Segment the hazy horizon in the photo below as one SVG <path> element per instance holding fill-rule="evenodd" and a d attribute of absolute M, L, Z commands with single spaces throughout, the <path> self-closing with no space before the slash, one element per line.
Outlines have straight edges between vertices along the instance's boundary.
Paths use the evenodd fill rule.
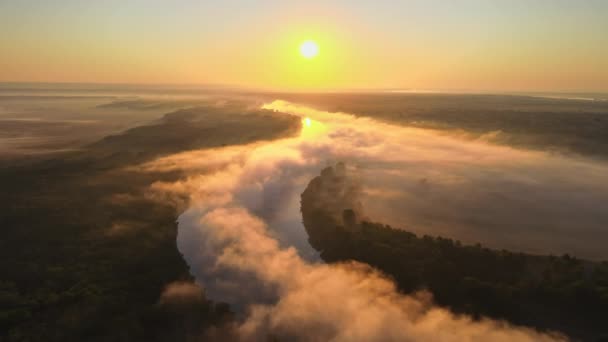
<path fill-rule="evenodd" d="M 254 93 L 319 94 L 343 93 L 348 94 L 412 94 L 481 95 L 541 96 L 562 95 L 600 95 L 600 97 L 592 98 L 564 96 L 563 99 L 580 100 L 608 100 L 608 89 L 591 91 L 579 90 L 543 90 L 527 91 L 519 90 L 507 91 L 452 89 L 407 89 L 385 88 L 354 88 L 316 89 L 278 89 L 259 87 L 250 87 L 236 84 L 206 83 L 114 83 L 92 82 L 40 82 L 0 81 L 0 91 L 16 91 L 20 90 L 35 91 L 47 91 L 56 89 L 61 91 L 96 90 L 160 90 L 191 91 L 195 90 L 206 91 L 250 92 Z"/>
<path fill-rule="evenodd" d="M 172 2 L 137 0 L 125 5 L 115 0 L 99 3 L 60 0 L 47 3 L 31 1 L 7 1 L 0 3 L 0 46 L 3 52 L 3 62 L 0 66 L 0 81 L 47 82 L 156 83 L 177 83 L 232 84 L 246 87 L 288 90 L 365 89 L 431 89 L 472 90 L 488 92 L 535 91 L 607 91 L 608 78 L 607 3 L 599 0 L 538 2 L 469 0 L 457 3 L 435 1 L 413 1 L 396 4 L 387 0 L 371 3 L 364 1 L 309 2 L 301 3 L 275 1 L 228 1 L 220 5 L 188 0 Z M 319 56 L 313 60 L 302 59 L 297 48 L 305 40 L 315 40 L 320 48 Z"/>
<path fill-rule="evenodd" d="M 608 1 L 600 0 L 308 0 L 128 0 L 0 0 L 0 337 L 0 341 L 295 342 L 477 342 L 600 342 L 608 337 L 608 26 Z"/>

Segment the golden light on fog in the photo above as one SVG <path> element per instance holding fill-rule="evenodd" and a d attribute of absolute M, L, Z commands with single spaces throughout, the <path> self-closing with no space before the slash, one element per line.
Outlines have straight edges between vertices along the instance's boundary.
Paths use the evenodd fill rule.
<path fill-rule="evenodd" d="M 312 119 L 309 117 L 303 117 L 301 121 L 302 121 L 302 128 L 300 134 L 300 138 L 305 139 L 317 139 L 321 136 L 327 134 L 328 127 L 319 121 Z"/>
<path fill-rule="evenodd" d="M 305 58 L 310 59 L 314 58 L 319 55 L 320 50 L 319 46 L 316 42 L 311 40 L 308 40 L 303 42 L 300 46 L 300 54 Z"/>

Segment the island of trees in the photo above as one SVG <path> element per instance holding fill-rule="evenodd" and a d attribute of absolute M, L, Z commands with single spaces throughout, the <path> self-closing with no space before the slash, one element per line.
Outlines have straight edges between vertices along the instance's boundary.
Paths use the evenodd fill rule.
<path fill-rule="evenodd" d="M 574 338 L 594 341 L 608 339 L 608 262 L 594 262 L 582 260 L 568 255 L 558 256 L 541 256 L 486 248 L 480 245 L 466 245 L 458 241 L 444 237 L 418 236 L 410 232 L 367 220 L 358 201 L 359 185 L 353 181 L 344 165 L 340 163 L 322 170 L 321 175 L 313 179 L 301 196 L 301 207 L 304 223 L 311 245 L 319 251 L 322 259 L 331 263 L 352 260 L 366 263 L 380 270 L 394 279 L 400 291 L 407 293 L 425 289 L 433 293 L 436 303 L 458 313 L 466 313 L 476 318 L 489 317 L 542 330 L 555 330 L 563 332 Z"/>

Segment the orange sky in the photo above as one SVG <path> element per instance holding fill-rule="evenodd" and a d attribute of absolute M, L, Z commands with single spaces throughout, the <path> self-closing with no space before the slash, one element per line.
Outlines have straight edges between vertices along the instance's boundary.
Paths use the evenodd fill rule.
<path fill-rule="evenodd" d="M 278 1 L 229 0 L 216 4 L 192 0 L 164 1 L 156 0 L 123 2 L 112 0 L 99 3 L 64 0 L 45 2 L 8 0 L 0 3 L 0 81 L 15 81 L 129 83 L 177 83 L 222 84 L 281 90 L 394 89 L 490 91 L 608 91 L 608 2 L 598 1 L 472 1 L 452 2 L 428 1 L 309 1 L 305 3 Z M 312 38 L 321 46 L 321 54 L 313 60 L 303 59 L 298 52 L 299 43 Z"/>

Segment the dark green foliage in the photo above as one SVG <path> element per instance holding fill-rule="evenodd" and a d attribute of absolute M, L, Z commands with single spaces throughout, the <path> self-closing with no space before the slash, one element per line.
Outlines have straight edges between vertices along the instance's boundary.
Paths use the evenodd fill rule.
<path fill-rule="evenodd" d="M 213 303 L 205 300 L 168 306 L 159 304 L 160 295 L 167 284 L 179 280 L 191 280 L 187 266 L 176 248 L 176 218 L 179 212 L 173 203 L 163 203 L 147 198 L 144 194 L 150 184 L 160 179 L 175 180 L 179 174 L 144 173 L 129 171 L 126 167 L 170 153 L 190 149 L 251 142 L 260 139 L 275 138 L 297 129 L 300 120 L 263 111 L 235 113 L 237 109 L 229 106 L 225 108 L 199 108 L 176 112 L 151 125 L 132 129 L 120 135 L 109 137 L 80 151 L 49 160 L 0 167 L 0 226 L 1 230 L 0 254 L 0 341 L 185 341 L 208 333 L 206 328 L 213 326 L 216 338 L 223 341 L 223 326 L 230 323 L 232 315 L 227 305 Z"/>
<path fill-rule="evenodd" d="M 576 337 L 591 339 L 608 333 L 608 263 L 589 262 L 569 256 L 540 256 L 485 248 L 478 244 L 471 246 L 447 238 L 426 236 L 419 237 L 409 232 L 377 223 L 361 222 L 356 229 L 346 228 L 324 202 L 324 184 L 336 183 L 326 171 L 325 175 L 314 178 L 302 195 L 302 206 L 303 220 L 311 245 L 321 252 L 321 258 L 327 262 L 354 260 L 370 264 L 393 278 L 401 291 L 407 293 L 425 288 L 432 292 L 437 303 L 459 313 L 466 313 L 476 317 L 487 316 L 541 329 L 552 329 L 562 331 Z"/>

